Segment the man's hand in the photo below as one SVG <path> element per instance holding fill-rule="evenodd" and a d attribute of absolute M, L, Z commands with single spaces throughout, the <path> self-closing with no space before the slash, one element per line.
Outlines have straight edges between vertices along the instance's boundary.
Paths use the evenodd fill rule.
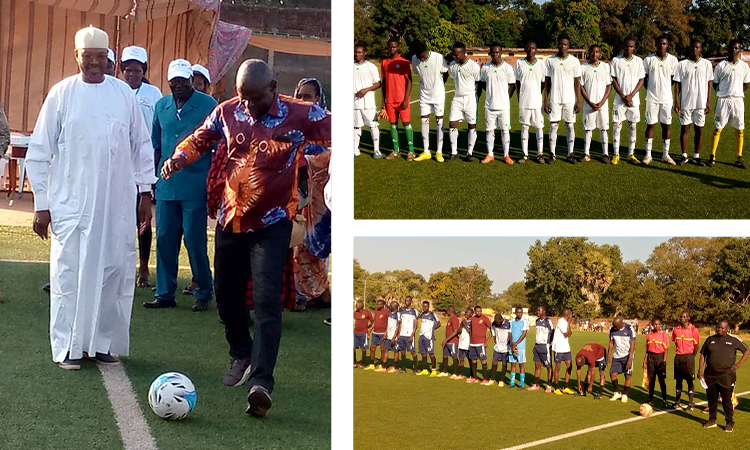
<path fill-rule="evenodd" d="M 731 367 L 733 371 L 737 371 L 739 369 L 740 365 L 739 364 L 735 364 Z"/>
<path fill-rule="evenodd" d="M 409 99 L 407 98 L 405 98 L 402 103 L 401 108 L 403 110 L 407 110 L 405 109 L 409 108 Z"/>
<path fill-rule="evenodd" d="M 152 217 L 151 198 L 150 192 L 147 194 L 141 194 L 139 197 L 139 203 L 138 207 L 139 213 L 139 235 L 142 235 L 150 226 L 151 221 Z"/>
<path fill-rule="evenodd" d="M 165 161 L 161 171 L 161 175 L 164 180 L 168 180 L 172 174 L 176 173 L 184 167 L 184 163 L 180 158 L 176 159 L 170 158 Z"/>
<path fill-rule="evenodd" d="M 703 373 L 705 372 L 702 369 L 698 371 L 698 373 L 697 377 L 699 380 L 704 379 Z"/>
<path fill-rule="evenodd" d="M 577 100 L 574 105 L 574 112 L 575 114 L 579 113 L 581 109 L 580 102 Z"/>
<path fill-rule="evenodd" d="M 37 211 L 34 213 L 33 224 L 33 229 L 36 234 L 41 238 L 46 240 L 48 237 L 48 229 L 50 225 L 51 221 L 50 210 L 43 210 L 41 211 Z"/>
<path fill-rule="evenodd" d="M 551 109 L 549 105 L 549 102 L 546 98 L 544 101 L 544 109 L 547 114 L 549 114 L 551 111 Z"/>
<path fill-rule="evenodd" d="M 441 347 L 445 347 L 447 341 L 445 340 L 443 340 L 441 344 Z"/>
<path fill-rule="evenodd" d="M 707 104 L 705 109 L 705 113 L 707 116 L 710 112 L 710 104 Z"/>
<path fill-rule="evenodd" d="M 367 88 L 364 88 L 355 93 L 355 98 L 360 99 L 364 97 L 367 93 Z"/>
<path fill-rule="evenodd" d="M 409 343 L 413 343 L 414 340 L 414 336 L 413 335 L 409 337 Z"/>
<path fill-rule="evenodd" d="M 679 104 L 680 103 L 675 102 L 673 109 L 675 113 L 679 115 L 681 112 L 681 108 Z"/>

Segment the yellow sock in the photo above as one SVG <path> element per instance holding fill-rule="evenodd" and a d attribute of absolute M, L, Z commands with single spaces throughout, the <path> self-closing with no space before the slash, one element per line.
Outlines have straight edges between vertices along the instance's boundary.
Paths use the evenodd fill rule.
<path fill-rule="evenodd" d="M 718 145 L 720 139 L 721 129 L 716 129 L 713 138 L 713 143 L 711 153 L 712 156 L 715 156 Z"/>
<path fill-rule="evenodd" d="M 736 130 L 736 138 L 737 156 L 740 157 L 742 156 L 743 144 L 744 139 L 743 138 L 744 134 L 744 130 Z"/>

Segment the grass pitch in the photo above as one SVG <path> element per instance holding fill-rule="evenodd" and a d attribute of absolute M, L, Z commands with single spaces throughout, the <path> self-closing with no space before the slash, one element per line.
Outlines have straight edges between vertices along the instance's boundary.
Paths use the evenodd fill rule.
<path fill-rule="evenodd" d="M 330 329 L 320 321 L 330 315 L 330 310 L 309 310 L 303 313 L 284 313 L 283 337 L 275 373 L 274 405 L 265 420 L 252 419 L 245 413 L 246 389 L 224 387 L 221 379 L 230 359 L 223 329 L 215 312 L 195 313 L 191 311 L 192 297 L 177 295 L 178 307 L 170 310 L 145 310 L 140 304 L 153 298 L 151 290 L 137 289 L 131 325 L 131 356 L 122 360 L 159 449 L 330 449 L 331 414 L 330 391 Z M 49 338 L 49 299 L 41 289 L 50 274 L 47 263 L 0 263 L 0 338 L 0 449 L 122 449 L 123 445 L 99 371 L 93 363 L 84 365 L 78 373 L 60 370 L 51 360 Z M 182 371 L 195 383 L 198 397 L 196 409 L 182 422 L 167 422 L 154 415 L 147 404 L 147 389 L 155 377 L 166 371 Z M 0 259 L 48 260 L 48 244 L 34 236 L 30 228 L 0 227 Z M 190 282 L 190 271 L 180 271 L 179 289 Z"/>
<path fill-rule="evenodd" d="M 375 449 L 502 449 L 638 416 L 639 404 L 648 401 L 647 391 L 640 387 L 643 375 L 641 368 L 645 350 L 645 336 L 638 335 L 634 364 L 635 369 L 628 403 L 610 402 L 612 388 L 607 367 L 604 398 L 595 401 L 591 396 L 581 398 L 568 395 L 559 396 L 538 391 L 531 392 L 514 388 L 488 387 L 454 380 L 410 375 L 411 355 L 407 354 L 407 374 L 376 373 L 372 371 L 354 370 L 354 446 L 356 450 Z M 609 449 L 623 444 L 629 448 L 696 449 L 743 448 L 750 437 L 750 397 L 739 397 L 739 404 L 735 412 L 736 427 L 733 433 L 723 432 L 724 418 L 719 404 L 718 428 L 703 430 L 702 425 L 709 416 L 700 412 L 703 407 L 697 407 L 691 414 L 681 411 L 640 420 L 534 447 L 538 448 Z M 570 339 L 573 356 L 584 344 L 594 342 L 608 346 L 608 333 L 574 332 Z M 532 327 L 527 337 L 526 386 L 533 384 L 532 351 L 535 331 Z M 744 365 L 737 373 L 737 394 L 750 389 L 750 367 Z M 675 385 L 672 367 L 674 348 L 671 344 L 667 376 L 667 390 L 670 402 L 674 400 Z M 445 332 L 444 326 L 436 331 L 436 355 L 440 364 L 442 357 L 441 343 Z M 706 400 L 705 392 L 696 380 L 696 402 Z M 662 404 L 658 382 L 655 393 L 655 405 Z M 570 386 L 576 390 L 575 361 Z M 491 365 L 493 340 L 488 348 L 488 357 Z M 542 381 L 546 386 L 546 371 L 542 369 Z M 686 392 L 682 392 L 682 405 L 686 403 Z M 596 377 L 595 393 L 598 388 L 598 373 Z M 564 363 L 560 378 L 564 380 Z"/>
<path fill-rule="evenodd" d="M 486 156 L 484 94 L 480 97 L 474 162 L 457 161 L 441 164 L 433 160 L 407 163 L 405 158 L 407 146 L 403 126 L 399 124 L 401 158 L 389 161 L 372 159 L 372 145 L 369 129 L 363 129 L 360 147 L 363 154 L 354 160 L 355 219 L 749 219 L 750 170 L 742 170 L 733 165 L 736 158 L 734 129 L 724 128 L 717 152 L 717 163 L 713 168 L 692 166 L 670 166 L 659 161 L 662 151 L 661 126 L 656 126 L 653 144 L 653 162 L 649 165 L 634 165 L 622 160 L 617 166 L 600 163 L 602 152 L 598 129 L 593 132 L 590 162 L 571 165 L 565 161 L 567 154 L 566 129 L 562 122 L 558 133 L 557 150 L 558 161 L 553 165 L 538 165 L 535 160 L 537 151 L 534 128 L 529 131 L 529 164 L 509 166 L 503 163 L 500 132 L 496 131 L 495 149 L 496 161 L 486 165 L 479 163 Z M 419 108 L 419 76 L 413 75 L 411 118 L 417 155 L 422 151 L 421 122 Z M 517 94 L 511 100 L 511 156 L 515 161 L 522 156 Z M 454 86 L 450 78 L 446 84 L 445 128 L 443 154 L 450 155 L 448 119 Z M 710 153 L 713 131 L 713 104 L 704 129 L 701 155 L 706 161 Z M 388 120 L 380 120 L 380 148 L 385 157 L 392 147 Z M 673 114 L 670 154 L 675 160 L 681 154 L 677 116 Z M 583 156 L 584 134 L 580 112 L 577 116 L 575 154 L 578 159 Z M 640 161 L 645 155 L 645 124 L 640 122 L 635 153 Z M 459 126 L 458 152 L 463 159 L 467 146 L 467 125 L 463 121 Z M 620 156 L 627 156 L 628 127 L 626 122 L 620 134 Z M 430 148 L 434 155 L 436 145 L 435 118 L 431 117 Z M 545 117 L 544 155 L 549 156 L 548 123 Z M 693 157 L 693 134 L 691 130 L 687 153 Z M 750 101 L 746 98 L 746 123 L 750 123 Z M 645 109 L 645 88 L 641 93 L 641 118 Z M 614 154 L 612 147 L 612 128 L 610 123 L 609 137 L 610 155 Z M 375 104 L 380 105 L 381 90 L 377 90 Z M 610 115 L 615 94 L 613 89 L 610 99 Z"/>

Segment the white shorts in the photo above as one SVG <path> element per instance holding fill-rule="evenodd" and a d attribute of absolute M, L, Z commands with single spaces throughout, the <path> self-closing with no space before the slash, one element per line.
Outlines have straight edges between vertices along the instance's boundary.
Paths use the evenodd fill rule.
<path fill-rule="evenodd" d="M 698 108 L 696 109 L 682 109 L 678 119 L 679 125 L 687 125 L 694 124 L 699 127 L 705 127 L 705 108 Z"/>
<path fill-rule="evenodd" d="M 501 130 L 510 130 L 511 126 L 510 113 L 510 109 L 502 110 L 495 110 L 485 109 L 485 127 L 486 131 L 492 131 L 498 128 Z"/>
<path fill-rule="evenodd" d="M 375 109 L 354 109 L 354 128 L 360 128 L 364 126 L 367 126 L 371 128 L 378 127 L 378 121 L 376 120 L 377 112 Z"/>
<path fill-rule="evenodd" d="M 716 105 L 714 123 L 716 129 L 723 129 L 727 124 L 739 130 L 744 130 L 744 99 L 739 97 L 728 97 L 724 98 L 718 98 Z"/>
<path fill-rule="evenodd" d="M 420 102 L 420 112 L 421 116 L 427 116 L 433 113 L 435 116 L 442 117 L 444 114 L 444 101 L 438 104 L 428 104 Z"/>
<path fill-rule="evenodd" d="M 544 117 L 542 113 L 542 109 L 540 108 L 538 109 L 520 109 L 519 114 L 519 122 L 524 125 L 530 126 L 534 126 L 536 128 L 544 128 Z"/>
<path fill-rule="evenodd" d="M 574 112 L 574 103 L 566 104 L 557 104 L 553 102 L 550 102 L 550 112 L 548 116 L 550 122 L 558 122 L 562 119 L 565 123 L 576 123 L 576 115 Z"/>
<path fill-rule="evenodd" d="M 454 96 L 451 103 L 449 122 L 465 120 L 468 124 L 476 124 L 477 108 L 477 103 L 474 95 L 467 95 L 465 96 Z"/>
<path fill-rule="evenodd" d="M 645 123 L 648 125 L 653 125 L 658 122 L 667 125 L 671 125 L 672 121 L 672 115 L 673 103 L 658 103 L 646 101 L 645 118 Z"/>
<path fill-rule="evenodd" d="M 591 131 L 595 129 L 605 130 L 605 131 L 609 129 L 609 113 L 608 104 L 606 103 L 597 111 L 593 111 L 586 109 L 584 109 L 582 117 L 583 129 L 587 131 Z"/>
<path fill-rule="evenodd" d="M 613 109 L 612 122 L 618 123 L 626 120 L 632 123 L 636 123 L 640 121 L 640 113 L 639 106 L 635 106 L 629 107 L 624 104 L 620 103 L 621 104 L 614 104 Z"/>

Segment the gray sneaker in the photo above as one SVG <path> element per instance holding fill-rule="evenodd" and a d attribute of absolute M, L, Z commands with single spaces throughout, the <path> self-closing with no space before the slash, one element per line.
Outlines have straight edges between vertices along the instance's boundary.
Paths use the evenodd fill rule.
<path fill-rule="evenodd" d="M 200 312 L 209 310 L 209 306 L 212 299 L 208 298 L 210 299 L 200 300 L 196 299 L 193 306 L 192 307 L 192 311 L 195 312 Z"/>
<path fill-rule="evenodd" d="M 70 359 L 66 356 L 65 360 L 62 362 L 58 363 L 58 365 L 61 369 L 66 370 L 80 370 L 81 366 L 82 359 Z"/>
<path fill-rule="evenodd" d="M 110 354 L 106 354 L 100 353 L 97 352 L 94 359 L 99 363 L 109 365 L 117 364 L 120 362 L 118 358 L 115 357 Z"/>
<path fill-rule="evenodd" d="M 259 385 L 255 385 L 249 391 L 247 399 L 248 405 L 246 409 L 246 413 L 259 418 L 264 418 L 272 405 L 272 400 L 270 394 L 267 389 Z"/>
<path fill-rule="evenodd" d="M 233 387 L 239 386 L 247 382 L 251 371 L 251 363 L 250 359 L 241 359 L 231 358 L 230 365 L 223 378 L 224 386 Z"/>

